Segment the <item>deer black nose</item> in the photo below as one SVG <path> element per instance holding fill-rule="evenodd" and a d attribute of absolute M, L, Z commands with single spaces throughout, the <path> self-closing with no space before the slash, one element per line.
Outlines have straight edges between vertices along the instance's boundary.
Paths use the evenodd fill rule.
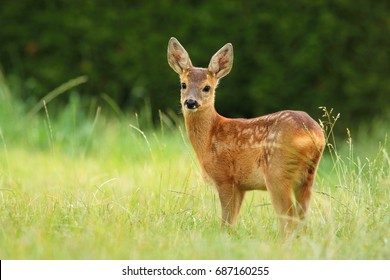
<path fill-rule="evenodd" d="M 199 107 L 199 103 L 195 100 L 191 99 L 187 99 L 184 103 L 184 104 L 187 108 L 188 109 L 197 109 Z"/>

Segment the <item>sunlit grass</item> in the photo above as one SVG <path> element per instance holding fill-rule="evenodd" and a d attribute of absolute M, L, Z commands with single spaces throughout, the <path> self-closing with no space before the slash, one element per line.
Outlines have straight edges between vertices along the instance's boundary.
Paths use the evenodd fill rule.
<path fill-rule="evenodd" d="M 0 116 L 0 259 L 386 259 L 390 258 L 390 175 L 390 160 L 384 134 L 381 144 L 376 141 L 354 145 L 353 139 L 339 140 L 337 151 L 332 140 L 319 169 L 309 216 L 299 235 L 284 243 L 279 235 L 277 219 L 266 192 L 252 192 L 247 194 L 236 228 L 228 230 L 220 228 L 220 207 L 216 190 L 201 180 L 200 171 L 182 124 L 168 126 L 166 120 L 161 122 L 162 127 L 145 129 L 137 116 L 108 117 L 106 109 L 97 109 L 88 114 L 82 114 L 76 99 L 60 112 L 53 113 L 50 104 L 33 116 L 29 116 L 19 103 L 3 97 Z M 355 155 L 368 147 L 376 152 L 362 159 Z M 10 106 L 18 108 L 11 111 Z"/>

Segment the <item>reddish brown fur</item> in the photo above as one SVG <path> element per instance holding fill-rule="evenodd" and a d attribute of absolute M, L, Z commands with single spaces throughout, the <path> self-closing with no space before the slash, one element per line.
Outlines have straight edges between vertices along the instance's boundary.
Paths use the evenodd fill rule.
<path fill-rule="evenodd" d="M 222 224 L 235 224 L 246 191 L 253 190 L 268 190 L 274 207 L 281 221 L 282 230 L 287 233 L 295 227 L 297 221 L 304 218 L 309 206 L 316 172 L 325 144 L 324 134 L 320 126 L 308 115 L 304 112 L 296 111 L 283 111 L 252 119 L 231 119 L 223 117 L 216 112 L 214 106 L 214 95 L 219 79 L 228 74 L 232 66 L 233 56 L 232 44 L 227 44 L 212 57 L 208 68 L 194 68 L 186 51 L 175 38 L 171 38 L 168 45 L 168 60 L 171 67 L 180 75 L 181 83 L 185 83 L 186 88 L 181 90 L 181 100 L 187 133 L 204 173 L 215 185 L 218 191 L 222 210 Z M 188 109 L 185 102 L 189 100 L 195 100 L 199 106 L 195 109 Z M 210 86 L 211 90 L 207 92 L 203 92 L 204 86 Z"/>

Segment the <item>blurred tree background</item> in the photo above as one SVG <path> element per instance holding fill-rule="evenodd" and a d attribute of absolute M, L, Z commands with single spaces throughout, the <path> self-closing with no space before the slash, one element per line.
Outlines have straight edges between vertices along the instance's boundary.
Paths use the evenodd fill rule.
<path fill-rule="evenodd" d="M 61 96 L 61 102 L 67 102 L 70 95 L 78 95 L 87 105 L 92 99 L 104 105 L 109 95 L 123 110 L 139 110 L 146 104 L 151 104 L 152 112 L 158 117 L 158 109 L 179 111 L 179 83 L 177 75 L 168 66 L 166 56 L 167 42 L 171 36 L 176 37 L 188 51 L 194 65 L 206 67 L 212 55 L 228 41 L 234 45 L 235 58 L 233 70 L 221 83 L 217 96 L 217 110 L 222 114 L 232 117 L 252 117 L 284 109 L 306 110 L 316 118 L 322 116 L 318 106 L 325 106 L 341 113 L 343 122 L 350 127 L 361 121 L 388 114 L 390 101 L 390 0 L 304 0 L 288 1 L 266 0 L 259 1 L 199 0 L 162 0 L 158 1 L 118 0 L 107 1 L 97 0 L 25 0 L 21 1 L 3 0 L 0 5 L 0 68 L 13 92 L 26 103 L 33 105 L 46 94 L 66 81 L 85 74 L 89 82 L 72 90 L 72 94 Z"/>

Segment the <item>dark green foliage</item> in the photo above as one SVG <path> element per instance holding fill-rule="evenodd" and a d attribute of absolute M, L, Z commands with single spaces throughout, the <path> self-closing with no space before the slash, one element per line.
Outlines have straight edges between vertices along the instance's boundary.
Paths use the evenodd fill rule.
<path fill-rule="evenodd" d="M 157 109 L 178 111 L 179 81 L 166 62 L 167 42 L 171 36 L 176 36 L 189 52 L 195 66 L 207 66 L 211 56 L 228 41 L 234 45 L 235 61 L 231 74 L 222 81 L 217 97 L 217 108 L 223 115 L 234 117 L 251 117 L 283 109 L 298 109 L 307 111 L 317 118 L 321 113 L 318 106 L 325 106 L 341 113 L 343 121 L 350 127 L 357 121 L 385 113 L 390 103 L 390 2 L 386 0 L 379 1 L 321 0 L 277 1 L 273 0 L 253 1 L 230 1 L 226 0 L 204 1 L 163 0 L 159 1 L 84 1 L 66 0 L 46 1 L 26 0 L 22 1 L 2 0 L 0 12 L 0 64 L 11 86 L 21 86 L 16 90 L 23 100 L 35 102 L 59 85 L 81 75 L 88 75 L 88 82 L 76 89 L 85 101 L 98 98 L 102 102 L 104 93 L 114 100 L 124 109 L 138 110 L 150 101 L 157 117 Z"/>

